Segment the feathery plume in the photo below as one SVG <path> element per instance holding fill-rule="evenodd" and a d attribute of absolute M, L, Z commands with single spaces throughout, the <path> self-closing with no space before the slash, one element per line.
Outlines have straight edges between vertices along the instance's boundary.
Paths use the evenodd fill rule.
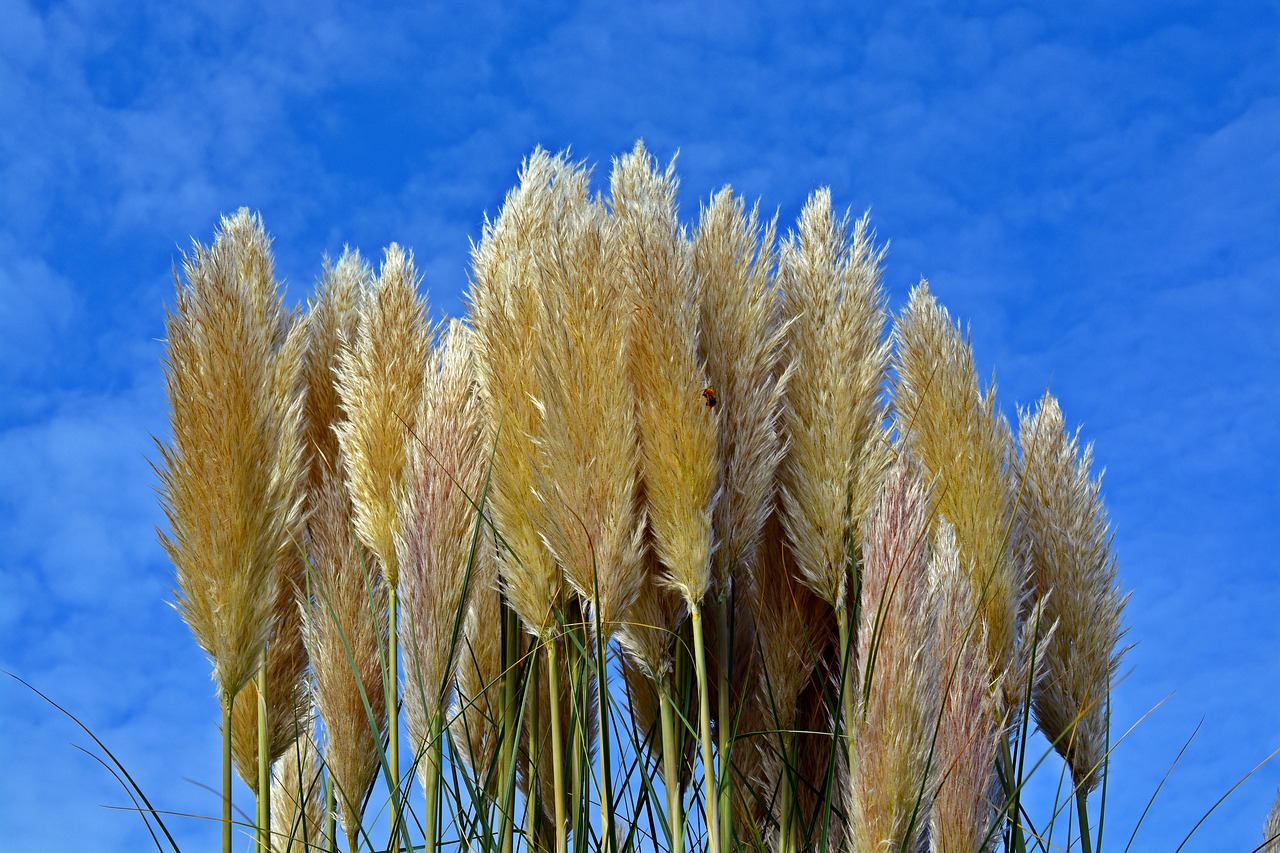
<path fill-rule="evenodd" d="M 602 637 L 608 638 L 640 588 L 643 577 L 638 570 L 643 522 L 636 504 L 639 459 L 634 404 L 628 380 L 631 293 L 615 269 L 610 252 L 605 210 L 597 201 L 585 201 L 565 213 L 558 223 L 539 273 L 538 349 L 532 367 L 541 420 L 535 486 L 544 517 L 542 537 L 563 568 L 566 579 L 592 608 L 592 618 Z"/>
<path fill-rule="evenodd" d="M 1019 479 L 1024 489 L 1018 505 L 1022 532 L 1030 554 L 1031 576 L 1045 608 L 1041 618 L 1057 627 L 1041 648 L 1036 666 L 1041 677 L 1033 694 L 1033 708 L 1039 726 L 1070 767 L 1076 787 L 1088 792 L 1099 786 L 1106 757 L 1110 688 L 1121 658 L 1122 614 L 1127 598 L 1118 589 L 1111 531 L 1100 495 L 1101 478 L 1092 479 L 1093 446 L 1080 447 L 1078 435 L 1067 434 L 1058 400 L 1046 393 L 1037 412 L 1021 413 Z"/>
<path fill-rule="evenodd" d="M 387 727 L 386 693 L 383 672 L 383 658 L 387 640 L 387 588 L 368 552 L 362 546 L 353 528 L 353 511 L 339 471 L 326 470 L 313 500 L 314 508 L 310 520 L 310 553 L 312 558 L 305 635 L 314 675 L 314 701 L 325 728 L 324 759 L 336 794 L 337 812 L 350 841 L 359 834 L 365 799 L 378 774 L 382 739 Z"/>
<path fill-rule="evenodd" d="M 983 853 L 992 848 L 997 833 L 993 829 L 1000 797 L 995 770 L 1002 719 L 988 659 L 985 632 L 969 571 L 962 567 L 954 529 L 945 519 L 938 524 L 934 554 L 929 567 L 930 598 L 937 603 L 936 629 L 939 681 L 943 703 L 938 720 L 933 762 L 937 791 L 930 817 L 929 841 L 931 853 Z"/>
<path fill-rule="evenodd" d="M 930 522 L 930 496 L 917 476 L 901 461 L 890 472 L 880 499 L 867 522 L 863 547 L 861 617 L 857 647 L 857 701 L 854 720 L 847 727 L 858 746 L 857 759 L 852 768 L 849 813 L 852 847 L 857 850 L 916 850 L 926 828 L 934 791 L 930 771 L 931 746 L 940 704 L 934 645 L 934 615 L 928 592 L 928 533 Z"/>
<path fill-rule="evenodd" d="M 362 541 L 378 558 L 379 566 L 390 588 L 398 587 L 398 565 L 394 540 L 399 528 L 399 507 L 404 498 L 404 481 L 410 438 L 417 430 L 416 417 L 423 391 L 423 379 L 430 342 L 424 301 L 419 297 L 412 256 L 393 243 L 386 251 L 382 268 L 371 292 L 362 300 L 357 337 L 339 353 L 338 390 L 346 419 L 338 424 L 338 436 L 355 513 L 355 528 Z"/>
<path fill-rule="evenodd" d="M 171 405 L 172 444 L 162 447 L 161 496 L 171 533 L 158 535 L 178 574 L 177 608 L 214 664 L 214 675 L 226 703 L 243 689 L 260 665 L 260 655 L 276 626 L 271 613 L 278 598 L 280 561 L 298 547 L 297 532 L 303 511 L 299 483 L 303 461 L 299 436 L 303 391 L 296 380 L 303 338 L 285 311 L 271 265 L 268 240 L 258 218 L 244 210 L 222 220 L 220 233 L 209 249 L 197 244 L 182 264 L 186 287 L 178 279 L 175 311 L 166 317 L 167 339 L 166 384 Z M 252 252 L 236 248 L 247 239 L 258 249 Z"/>
<path fill-rule="evenodd" d="M 879 398 L 888 359 L 881 275 L 883 251 L 874 249 L 874 235 L 865 216 L 856 223 L 850 236 L 846 219 L 835 219 L 828 189 L 813 193 L 802 212 L 798 231 L 782 245 L 779 273 L 783 317 L 793 324 L 786 340 L 785 358 L 792 373 L 786 389 L 783 423 L 787 451 L 778 470 L 784 521 L 802 581 L 838 611 L 844 610 L 858 526 L 876 498 L 887 457 L 882 431 L 885 410 Z"/>
<path fill-rule="evenodd" d="M 699 302 L 690 250 L 680 230 L 675 199 L 678 183 L 672 162 L 662 174 L 641 142 L 631 153 L 616 160 L 611 180 L 613 234 L 626 291 L 636 302 L 630 337 L 630 383 L 634 391 L 645 505 L 654 547 L 664 569 L 662 578 L 692 604 L 700 604 L 710 582 L 711 516 L 717 497 L 716 410 L 703 395 L 708 386 L 699 354 Z"/>
<path fill-rule="evenodd" d="M 357 337 L 361 302 L 372 283 L 372 272 L 356 250 L 346 250 L 335 265 L 326 259 L 316 298 L 311 302 L 307 318 L 308 342 L 304 368 L 305 383 L 307 388 L 304 447 L 310 461 L 308 490 L 310 494 L 318 493 L 324 470 L 338 470 L 340 466 L 338 437 L 334 427 L 344 419 L 335 373 L 344 342 L 354 341 Z"/>
<path fill-rule="evenodd" d="M 436 738 L 460 656 L 462 617 L 465 613 L 475 555 L 492 542 L 477 525 L 482 497 L 486 462 L 480 403 L 476 393 L 469 329 L 456 319 L 449 324 L 430 354 L 426 375 L 426 392 L 416 418 L 418 433 L 410 448 L 405 502 L 401 509 L 400 530 L 396 538 L 404 612 L 400 622 L 401 645 L 405 655 L 406 684 L 404 704 L 410 735 L 415 747 L 422 750 Z M 438 771 L 422 761 L 419 772 L 426 774 Z"/>
<path fill-rule="evenodd" d="M 517 188 L 510 192 L 497 219 L 486 222 L 482 239 L 472 250 L 473 282 L 469 295 L 479 387 L 485 411 L 486 441 L 493 460 L 487 505 L 501 538 L 501 574 L 503 594 L 531 634 L 542 639 L 552 636 L 556 627 L 553 611 L 561 601 L 561 571 L 539 534 L 543 509 L 534 494 L 534 472 L 537 464 L 536 437 L 541 434 L 543 417 L 536 404 L 531 364 L 538 350 L 539 270 L 547 255 L 553 251 L 552 233 L 556 222 L 587 201 L 587 175 L 581 167 L 569 164 L 564 156 L 553 157 L 539 148 L 523 163 Z"/>
<path fill-rule="evenodd" d="M 722 595 L 732 579 L 746 578 L 755 566 L 764 526 L 774 501 L 774 477 L 783 452 L 779 431 L 782 396 L 786 382 L 780 366 L 785 327 L 778 322 L 778 295 L 771 281 L 776 261 L 776 224 L 761 227 L 757 206 L 747 213 L 741 200 L 726 187 L 703 208 L 692 244 L 694 275 L 700 299 L 700 352 L 716 402 L 718 466 L 722 473 L 722 490 L 714 509 L 713 582 Z"/>
<path fill-rule="evenodd" d="M 936 511 L 954 525 L 963 566 L 973 572 L 971 578 L 987 632 L 989 662 L 1003 677 L 1006 713 L 1015 714 L 1025 688 L 1025 666 L 1019 641 L 1027 595 L 1024 563 L 1010 546 L 1015 500 L 1008 468 L 1011 452 L 1010 426 L 996 410 L 994 385 L 984 395 L 980 390 L 971 349 L 947 313 L 923 282 L 911 291 L 907 306 L 893 330 L 896 343 L 894 402 L 898 429 L 906 447 L 923 468 L 923 476 L 935 480 L 934 499 Z"/>

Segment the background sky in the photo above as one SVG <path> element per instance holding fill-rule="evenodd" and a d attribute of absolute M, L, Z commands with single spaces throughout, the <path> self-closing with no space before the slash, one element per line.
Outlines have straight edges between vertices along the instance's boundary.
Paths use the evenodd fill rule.
<path fill-rule="evenodd" d="M 0 606 L 0 665 L 55 697 L 108 743 L 159 807 L 212 816 L 219 779 L 219 713 L 206 660 L 171 606 L 172 570 L 157 543 L 153 438 L 168 430 L 159 340 L 181 250 L 210 239 L 220 216 L 244 205 L 262 213 L 291 302 L 305 300 L 325 255 L 351 244 L 376 261 L 391 240 L 413 248 L 435 311 L 459 315 L 470 247 L 533 147 L 570 148 L 606 182 L 610 160 L 641 138 L 664 161 L 679 151 L 683 217 L 727 182 L 790 227 L 809 192 L 823 185 L 890 243 L 885 279 L 895 311 L 921 276 L 970 329 L 980 371 L 995 375 L 1007 414 L 1052 389 L 1103 465 L 1133 643 L 1113 705 L 1116 736 L 1159 704 L 1115 752 L 1106 829 L 1109 847 L 1122 847 L 1179 748 L 1203 724 L 1146 817 L 1134 850 L 1172 850 L 1225 791 L 1280 745 L 1280 126 L 1280 9 L 1275 2 L 918 2 L 775 4 L 728 2 L 641 4 L 543 2 L 523 13 L 511 3 L 415 4 L 391 11 L 333 2 L 47 3 L 7 0 L 0 7 Z M 0 680 L 0 817 L 6 850 L 143 850 L 149 843 L 136 816 L 104 808 L 128 803 L 108 773 L 74 746 L 89 739 L 18 683 Z M 1248 779 L 1210 818 L 1185 849 L 1251 851 L 1280 781 L 1280 760 Z M 197 819 L 171 821 L 186 850 L 212 849 L 217 826 Z"/>

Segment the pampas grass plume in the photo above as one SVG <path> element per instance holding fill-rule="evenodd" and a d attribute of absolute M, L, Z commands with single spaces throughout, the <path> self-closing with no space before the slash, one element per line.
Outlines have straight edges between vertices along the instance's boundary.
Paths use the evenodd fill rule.
<path fill-rule="evenodd" d="M 398 586 L 398 567 L 395 544 L 410 438 L 415 432 L 429 344 L 425 302 L 418 296 L 417 277 L 411 256 L 394 243 L 386 251 L 382 268 L 372 290 L 362 302 L 357 336 L 339 355 L 338 388 L 346 419 L 338 425 L 338 435 L 355 512 L 355 528 L 362 541 L 378 558 L 380 568 L 390 588 Z"/>
<path fill-rule="evenodd" d="M 1092 446 L 1080 446 L 1078 436 L 1067 433 L 1058 400 L 1046 393 L 1037 411 L 1022 413 L 1020 428 L 1020 479 L 1024 488 L 1019 505 L 1023 534 L 1030 553 L 1032 576 L 1044 599 L 1043 619 L 1057 626 L 1039 654 L 1038 668 L 1042 674 L 1032 697 L 1037 724 L 1069 764 L 1075 785 L 1088 792 L 1100 785 L 1107 749 L 1110 688 L 1124 650 L 1118 646 L 1123 633 L 1122 614 L 1127 598 L 1118 588 L 1110 527 L 1100 494 L 1101 480 L 1092 478 Z"/>
<path fill-rule="evenodd" d="M 161 496 L 171 532 L 159 536 L 177 571 L 178 610 L 214 664 L 214 674 L 225 700 L 238 694 L 257 670 L 261 653 L 275 626 L 271 611 L 277 600 L 279 562 L 294 548 L 302 510 L 298 485 L 303 463 L 299 435 L 302 402 L 301 385 L 296 380 L 303 338 L 297 331 L 286 333 L 290 323 L 271 269 L 268 241 L 258 218 L 243 210 L 222 220 L 221 231 L 210 249 L 197 244 L 183 262 L 184 287 L 179 280 L 175 309 L 167 318 L 166 384 L 171 405 L 172 444 L 162 447 Z M 236 247 L 247 239 L 259 249 L 253 253 Z"/>
<path fill-rule="evenodd" d="M 834 216 L 829 190 L 814 192 L 802 211 L 798 231 L 782 245 L 779 274 L 783 316 L 793 323 L 786 340 L 786 358 L 793 373 L 787 386 L 783 421 L 787 451 L 779 469 L 783 516 L 802 581 L 837 610 L 844 609 L 857 528 L 876 498 L 887 458 L 882 432 L 885 411 L 879 398 L 888 359 L 881 275 L 882 251 L 877 251 L 866 217 L 859 220 L 850 236 L 847 221 Z"/>
<path fill-rule="evenodd" d="M 1002 721 L 997 690 L 993 690 L 984 627 L 969 572 L 961 566 L 961 557 L 953 526 L 944 520 L 938 522 L 935 548 L 929 571 L 930 597 L 937 603 L 936 627 L 939 687 L 943 694 L 933 761 L 937 790 L 930 819 L 929 846 L 932 853 L 974 853 L 992 848 L 995 838 L 992 828 L 1000 798 L 995 768 Z"/>
<path fill-rule="evenodd" d="M 854 850 L 915 850 L 927 826 L 933 792 L 931 781 L 931 744 L 940 704 L 932 604 L 928 586 L 928 533 L 930 522 L 930 496 L 914 471 L 900 461 L 891 471 L 865 528 L 856 678 L 858 687 L 854 721 L 847 727 L 857 745 L 857 757 L 851 771 L 850 836 Z"/>

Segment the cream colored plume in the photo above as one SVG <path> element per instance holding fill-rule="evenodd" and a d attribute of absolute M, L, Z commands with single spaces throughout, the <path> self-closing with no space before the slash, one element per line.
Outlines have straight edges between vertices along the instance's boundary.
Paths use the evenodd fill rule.
<path fill-rule="evenodd" d="M 554 250 L 553 236 L 557 222 L 587 202 L 587 173 L 580 167 L 538 149 L 523 163 L 518 187 L 510 192 L 497 219 L 486 223 L 482 240 L 472 250 L 473 282 L 469 297 L 477 370 L 486 423 L 486 442 L 493 459 L 487 507 L 501 536 L 501 574 L 504 593 L 529 632 L 543 639 L 555 633 L 552 611 L 561 598 L 561 571 L 539 534 L 543 509 L 534 494 L 534 472 L 537 466 L 536 437 L 541 434 L 543 418 L 535 403 L 532 364 L 539 350 L 538 330 L 540 266 Z"/>
<path fill-rule="evenodd" d="M 829 190 L 814 192 L 802 212 L 798 231 L 782 247 L 779 272 L 783 317 L 793 323 L 786 338 L 785 358 L 792 373 L 786 389 L 783 422 L 787 451 L 778 471 L 785 527 L 797 561 L 800 579 L 836 609 L 843 609 L 861 521 L 876 498 L 887 457 L 882 431 L 886 413 L 880 398 L 888 357 L 881 275 L 883 252 L 876 250 L 866 217 L 859 220 L 850 236 L 846 220 L 834 217 Z"/>
<path fill-rule="evenodd" d="M 417 750 L 428 744 L 447 704 L 462 648 L 462 630 L 471 584 L 480 578 L 473 568 L 481 550 L 494 547 L 480 515 L 487 461 L 480 402 L 477 393 L 469 329 L 458 320 L 451 321 L 430 354 L 426 375 L 426 392 L 416 419 L 418 433 L 412 443 L 397 544 L 401 576 L 402 615 L 399 626 L 405 673 L 404 702 L 410 735 Z M 421 772 L 430 772 L 424 761 Z"/>
<path fill-rule="evenodd" d="M 537 341 L 533 362 L 534 390 L 541 418 L 533 483 L 542 508 L 541 535 L 574 589 L 592 609 L 592 621 L 605 638 L 609 637 L 644 582 L 639 561 L 644 518 L 637 505 L 639 451 L 634 398 L 628 378 L 633 295 L 618 269 L 604 208 L 598 201 L 584 201 L 565 210 L 556 223 L 539 267 Z"/>
<path fill-rule="evenodd" d="M 1280 853 L 1280 793 L 1279 791 L 1268 815 L 1264 829 L 1263 853 Z"/>
<path fill-rule="evenodd" d="M 380 274 L 361 304 L 359 327 L 355 340 L 342 349 L 339 359 L 338 388 L 346 419 L 338 425 L 338 436 L 355 513 L 355 528 L 362 541 L 374 553 L 390 588 L 399 585 L 395 540 L 399 527 L 398 509 L 403 500 L 409 442 L 417 430 L 416 417 L 421 401 L 430 335 L 427 324 L 425 302 L 418 294 L 417 277 L 411 256 L 394 243 L 386 251 Z"/>
<path fill-rule="evenodd" d="M 701 603 L 710 582 L 711 518 L 718 494 L 717 410 L 708 405 L 706 375 L 698 352 L 700 315 L 691 251 L 679 225 L 676 203 L 678 185 L 673 162 L 661 174 L 653 157 L 638 142 L 634 151 L 616 160 L 611 179 L 613 242 L 623 281 L 615 299 L 630 295 L 635 307 L 630 330 L 630 375 L 626 387 L 633 388 L 645 503 L 653 545 L 662 565 L 662 579 L 691 603 Z M 612 394 L 627 403 L 624 387 L 616 387 Z"/>
<path fill-rule="evenodd" d="M 161 497 L 171 532 L 159 536 L 177 571 L 178 610 L 211 660 L 224 702 L 239 693 L 258 668 L 261 654 L 276 627 L 272 609 L 280 596 L 280 564 L 299 548 L 304 460 L 300 436 L 303 396 L 299 375 L 305 337 L 284 308 L 272 268 L 268 241 L 258 218 L 243 210 L 224 220 L 212 247 L 196 246 L 184 262 L 174 311 L 167 316 L 166 385 L 171 406 L 172 443 L 161 447 Z"/>
<path fill-rule="evenodd" d="M 310 460 L 309 489 L 313 493 L 320 487 L 323 471 L 340 469 L 338 437 L 334 427 L 344 419 L 335 373 L 343 343 L 354 341 L 357 337 L 361 302 L 372 285 L 372 271 L 355 250 L 346 250 L 335 265 L 326 259 L 317 294 L 307 315 L 308 341 L 304 372 L 307 389 L 304 446 Z"/>
<path fill-rule="evenodd" d="M 1031 558 L 1031 576 L 1044 602 L 1042 620 L 1057 627 L 1039 652 L 1039 679 L 1032 697 L 1037 724 L 1069 764 L 1076 786 L 1090 792 L 1101 783 L 1107 748 L 1111 685 L 1124 650 L 1118 646 L 1123 633 L 1122 616 L 1127 597 L 1118 589 L 1111 531 L 1101 497 L 1101 480 L 1092 478 L 1092 447 L 1079 445 L 1078 435 L 1067 434 L 1058 400 L 1046 393 L 1037 412 L 1023 412 L 1020 425 L 1021 458 L 1019 468 L 1022 491 L 1018 504 L 1023 536 Z"/>
<path fill-rule="evenodd" d="M 909 452 L 935 483 L 935 511 L 954 525 L 963 567 L 968 568 L 987 632 L 989 661 L 997 673 L 1004 674 L 1005 710 L 1011 713 L 1018 707 L 1025 686 L 1020 635 L 1027 598 L 1025 561 L 1017 555 L 1012 537 L 1015 497 L 1008 467 L 1012 450 L 1009 426 L 996 408 L 994 387 L 981 393 L 970 347 L 944 308 L 939 305 L 924 282 L 912 290 L 907 306 L 894 328 L 896 347 L 893 394 L 897 428 Z"/>
<path fill-rule="evenodd" d="M 387 636 L 387 586 L 378 572 L 375 561 L 356 536 L 352 520 L 353 511 L 339 472 L 326 471 L 315 496 L 309 531 L 312 568 L 309 578 L 306 639 L 314 673 L 314 702 L 325 727 L 324 760 L 336 792 L 337 811 L 349 839 L 359 832 L 365 798 L 378 775 L 382 739 L 387 727 L 386 691 L 383 674 Z"/>
<path fill-rule="evenodd" d="M 854 720 L 846 727 L 858 746 L 851 776 L 849 816 L 852 847 L 856 850 L 916 850 L 926 830 L 934 792 L 931 750 L 940 705 L 934 612 L 928 586 L 930 497 L 919 478 L 901 461 L 891 469 L 882 494 L 868 520 L 863 545 L 860 620 L 857 648 L 857 699 Z"/>
<path fill-rule="evenodd" d="M 712 556 L 713 584 L 722 592 L 733 578 L 745 581 L 754 568 L 765 522 L 773 504 L 775 474 L 783 453 L 779 424 L 785 379 L 780 366 L 785 327 L 778 322 L 778 295 L 771 279 L 776 265 L 775 225 L 761 226 L 757 207 L 747 213 L 742 201 L 725 188 L 704 207 L 692 243 L 694 274 L 700 300 L 700 351 L 716 404 L 718 466 L 722 474 L 721 494 L 715 505 L 712 523 L 717 546 Z"/>
<path fill-rule="evenodd" d="M 930 818 L 929 840 L 931 853 L 975 853 L 992 849 L 999 831 L 992 829 L 1004 797 L 997 788 L 996 761 L 1002 723 L 998 689 L 993 689 L 984 626 L 968 570 L 961 566 L 961 558 L 952 524 L 940 520 L 929 572 L 930 596 L 937 604 L 936 629 L 939 685 L 943 704 L 940 714 L 932 764 L 938 787 Z"/>

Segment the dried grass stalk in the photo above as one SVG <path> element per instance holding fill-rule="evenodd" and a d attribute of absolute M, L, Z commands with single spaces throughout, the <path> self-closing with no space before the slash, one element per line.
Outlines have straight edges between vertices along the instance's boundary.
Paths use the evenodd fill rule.
<path fill-rule="evenodd" d="M 404 501 L 404 482 L 410 438 L 417 432 L 416 419 L 423 392 L 423 380 L 430 340 L 424 300 L 418 295 L 417 276 L 411 256 L 394 243 L 386 251 L 382 268 L 373 288 L 361 304 L 358 334 L 339 355 L 338 389 L 346 419 L 338 425 L 338 436 L 355 513 L 356 532 L 376 557 L 390 589 L 398 586 L 398 565 L 394 539 L 399 529 L 399 507 Z"/>
<path fill-rule="evenodd" d="M 1020 421 L 1020 480 L 1024 489 L 1018 504 L 1022 530 L 1030 554 L 1032 578 L 1044 606 L 1041 618 L 1057 628 L 1043 643 L 1037 668 L 1041 676 L 1032 697 L 1037 724 L 1070 766 L 1075 786 L 1087 793 L 1100 785 L 1107 747 L 1110 688 L 1121 658 L 1122 614 L 1128 596 L 1119 591 L 1111 531 L 1100 495 L 1101 478 L 1092 478 L 1092 445 L 1080 447 L 1078 435 L 1067 434 L 1058 400 L 1046 393 L 1037 412 L 1023 412 Z"/>
<path fill-rule="evenodd" d="M 303 466 L 300 432 L 302 389 L 297 379 L 303 338 L 298 328 L 286 333 L 290 323 L 272 269 L 268 241 L 259 219 L 243 209 L 223 222 L 212 247 L 195 246 L 183 262 L 184 287 L 179 279 L 175 310 L 167 316 L 166 385 L 172 409 L 172 444 L 162 447 L 161 496 L 171 533 L 159 537 L 176 569 L 179 592 L 176 607 L 214 664 L 214 675 L 225 703 L 241 691 L 258 668 L 260 655 L 275 627 L 272 614 L 279 597 L 279 565 L 298 544 L 296 537 L 303 510 L 299 487 Z"/>
<path fill-rule="evenodd" d="M 713 513 L 713 527 L 716 546 L 712 556 L 714 584 L 722 596 L 733 578 L 747 579 L 753 571 L 765 524 L 774 500 L 774 477 L 783 451 L 778 429 L 785 378 L 780 368 L 785 327 L 778 322 L 778 295 L 771 280 L 776 264 L 776 229 L 774 223 L 761 227 L 757 206 L 747 214 L 743 202 L 726 187 L 703 209 L 692 244 L 695 281 L 700 298 L 700 351 L 717 405 L 717 458 L 722 478 L 722 491 Z"/>
<path fill-rule="evenodd" d="M 787 452 L 778 470 L 784 521 L 802 581 L 838 611 L 844 609 L 858 527 L 877 496 L 887 458 L 882 432 L 885 410 L 880 398 L 888 357 L 881 276 L 882 250 L 876 250 L 866 216 L 857 222 L 850 236 L 846 219 L 836 220 L 827 189 L 813 193 L 801 214 L 798 232 L 782 245 L 779 274 L 783 316 L 794 323 L 786 339 L 785 359 L 793 373 L 787 386 L 783 422 Z"/>
<path fill-rule="evenodd" d="M 344 419 L 335 373 L 344 342 L 354 341 L 357 335 L 361 302 L 372 284 L 372 272 L 356 250 L 346 250 L 335 265 L 326 259 L 316 298 L 311 302 L 308 317 L 308 341 L 304 370 L 307 389 L 304 446 L 309 456 L 309 494 L 318 492 L 324 470 L 338 470 L 340 465 L 338 437 L 334 427 Z"/>
<path fill-rule="evenodd" d="M 531 364 L 538 350 L 539 264 L 553 250 L 552 235 L 555 223 L 587 200 L 587 175 L 581 168 L 539 149 L 523 163 L 517 188 L 509 193 L 497 218 L 486 223 L 483 237 L 472 253 L 474 281 L 469 296 L 480 391 L 485 411 L 487 444 L 493 460 L 487 506 L 501 535 L 501 575 L 504 594 L 530 633 L 544 639 L 556 633 L 553 612 L 561 597 L 561 571 L 539 534 L 542 509 L 534 494 L 534 473 L 537 462 L 535 440 L 542 430 L 543 417 L 536 404 Z"/>
<path fill-rule="evenodd" d="M 305 635 L 314 674 L 314 701 L 325 727 L 324 758 L 335 793 L 339 816 L 350 841 L 359 831 L 365 799 L 377 777 L 383 738 L 387 727 L 386 690 L 382 674 L 387 638 L 387 588 L 371 555 L 362 546 L 354 530 L 353 511 L 339 472 L 326 471 L 313 498 L 315 508 L 310 519 L 311 571 Z"/>
<path fill-rule="evenodd" d="M 690 249 L 679 224 L 676 203 L 678 184 L 673 162 L 661 174 L 653 157 L 638 142 L 632 153 L 616 160 L 611 180 L 613 238 L 624 281 L 623 289 L 636 301 L 630 336 L 630 387 L 634 389 L 645 505 L 654 549 L 663 567 L 662 579 L 692 604 L 700 605 L 710 583 L 711 518 L 718 495 L 717 412 L 703 393 L 708 386 L 699 351 L 700 310 Z M 620 387 L 614 395 L 626 398 Z"/>
<path fill-rule="evenodd" d="M 922 465 L 924 476 L 935 480 L 934 502 L 938 514 L 954 524 L 963 566 L 973 572 L 971 579 L 987 631 L 989 662 L 1003 677 L 1006 713 L 1015 714 L 1026 687 L 1020 635 L 1028 600 L 1024 561 L 1011 548 L 1015 497 L 1009 472 L 1011 441 L 1009 426 L 996 409 L 995 387 L 981 393 L 970 347 L 946 311 L 937 302 L 924 282 L 914 289 L 893 333 L 897 343 L 893 394 L 898 429 L 912 456 Z"/>
<path fill-rule="evenodd" d="M 1002 719 L 998 698 L 1000 691 L 992 688 L 993 676 L 988 662 L 985 632 L 969 571 L 963 568 L 953 526 L 945 520 L 939 523 L 934 554 L 929 570 L 930 597 L 937 603 L 936 637 L 938 641 L 940 686 L 943 696 L 933 760 L 938 785 L 929 824 L 930 850 L 934 853 L 981 853 L 993 848 L 997 834 L 993 829 L 998 808 L 1002 802 L 995 770 Z"/>
<path fill-rule="evenodd" d="M 399 625 L 405 672 L 404 708 L 414 749 L 423 750 L 434 738 L 449 697 L 461 650 L 462 618 L 466 612 L 474 551 L 493 546 L 490 536 L 478 536 L 485 528 L 477 522 L 487 465 L 480 402 L 477 395 L 469 329 L 456 319 L 449 324 L 430 356 L 426 374 L 426 392 L 416 419 L 418 433 L 410 448 L 406 493 L 397 540 L 403 614 Z M 419 765 L 421 774 L 438 772 L 424 761 Z"/>
<path fill-rule="evenodd" d="M 568 207 L 557 221 L 539 269 L 537 346 L 533 367 L 535 392 L 542 417 L 534 476 L 535 490 L 542 507 L 542 537 L 577 593 L 590 605 L 595 628 L 607 640 L 644 582 L 639 563 L 644 519 L 638 507 L 639 452 L 634 401 L 630 388 L 628 366 L 632 294 L 617 270 L 610 245 L 606 213 L 599 202 L 586 200 Z"/>
<path fill-rule="evenodd" d="M 917 476 L 901 461 L 890 471 L 882 495 L 868 521 L 863 546 L 860 625 L 857 646 L 857 701 L 854 720 L 847 728 L 857 744 L 857 759 L 852 768 L 849 810 L 852 847 L 857 850 L 916 850 L 926 829 L 934 791 L 929 757 L 940 705 L 933 610 L 928 587 L 928 534 L 930 523 L 930 497 Z"/>

